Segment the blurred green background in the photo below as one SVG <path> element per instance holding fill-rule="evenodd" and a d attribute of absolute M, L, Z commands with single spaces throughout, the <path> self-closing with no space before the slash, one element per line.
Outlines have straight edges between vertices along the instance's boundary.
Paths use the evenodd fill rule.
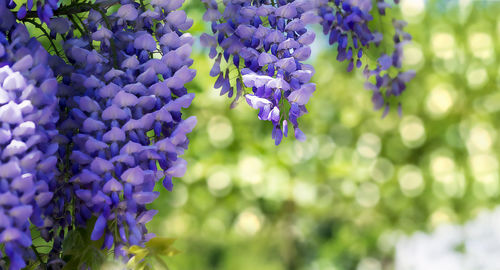
<path fill-rule="evenodd" d="M 151 231 L 160 236 L 177 238 L 175 246 L 183 253 L 167 258 L 171 270 L 239 269 L 266 270 L 293 269 L 329 270 L 340 269 L 377 270 L 394 268 L 394 244 L 400 236 L 420 230 L 429 231 L 444 223 L 462 223 L 476 216 L 480 209 L 491 208 L 499 203 L 499 174 L 500 80 L 500 1 L 482 1 L 445 0 L 439 1 L 405 0 L 390 13 L 409 22 L 407 30 L 415 40 L 405 49 L 405 65 L 407 69 L 415 69 L 418 73 L 402 97 L 403 117 L 399 118 L 393 111 L 383 120 L 380 112 L 373 112 L 370 92 L 364 90 L 361 71 L 346 73 L 346 64 L 337 62 L 334 48 L 328 47 L 325 38 L 319 34 L 313 48 L 316 90 L 308 105 L 309 113 L 301 118 L 301 127 L 308 137 L 306 142 L 298 142 L 289 137 L 277 148 L 271 138 L 271 124 L 257 119 L 257 112 L 246 105 L 243 98 L 236 110 L 229 110 L 231 101 L 212 88 L 214 79 L 208 75 L 212 62 L 201 47 L 195 47 L 194 56 L 198 76 L 188 89 L 198 94 L 187 114 L 198 116 L 198 125 L 190 136 L 191 144 L 185 156 L 189 164 L 186 176 L 175 180 L 174 192 L 161 191 L 162 195 L 152 206 L 160 211 L 150 225 Z M 203 9 L 198 0 L 187 1 L 188 14 L 195 20 L 194 36 L 209 28 L 201 20 Z"/>

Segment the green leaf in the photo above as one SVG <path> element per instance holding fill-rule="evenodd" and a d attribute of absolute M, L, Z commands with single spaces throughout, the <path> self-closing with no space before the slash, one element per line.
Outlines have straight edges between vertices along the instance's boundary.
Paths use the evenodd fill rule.
<path fill-rule="evenodd" d="M 85 247 L 85 242 L 82 236 L 83 233 L 81 229 L 76 229 L 78 230 L 73 230 L 68 232 L 65 237 L 63 241 L 62 246 L 63 255 L 75 255 L 81 253 L 82 249 L 86 248 Z"/>
<path fill-rule="evenodd" d="M 94 247 L 89 247 L 87 250 L 86 254 L 85 254 L 83 263 L 91 269 L 100 269 L 104 262 L 105 262 L 106 256 L 103 250 L 97 249 Z"/>
<path fill-rule="evenodd" d="M 168 256 L 172 256 L 173 255 L 168 255 L 165 253 L 172 253 L 171 251 L 176 249 L 171 248 L 173 243 L 174 243 L 176 239 L 172 238 L 159 237 L 155 237 L 148 241 L 145 245 L 148 248 L 152 251 L 152 253 L 164 255 Z"/>

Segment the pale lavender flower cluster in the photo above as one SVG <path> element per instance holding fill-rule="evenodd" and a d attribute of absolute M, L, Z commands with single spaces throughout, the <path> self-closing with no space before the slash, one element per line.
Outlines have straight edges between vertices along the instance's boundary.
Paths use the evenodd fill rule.
<path fill-rule="evenodd" d="M 272 136 L 278 146 L 284 136 L 288 137 L 288 123 L 293 125 L 296 139 L 304 140 L 305 136 L 298 126 L 297 119 L 307 111 L 305 106 L 315 89 L 315 84 L 309 82 L 314 72 L 314 68 L 310 65 L 302 63 L 311 56 L 310 44 L 314 41 L 315 33 L 305 28 L 309 24 L 318 22 L 321 18 L 315 13 L 316 1 L 289 1 L 285 0 L 271 1 L 266 0 L 252 1 L 231 0 L 224 2 L 223 11 L 219 12 L 219 4 L 214 0 L 204 0 L 207 9 L 204 15 L 204 20 L 211 22 L 214 35 L 203 34 L 200 39 L 203 45 L 210 48 L 210 57 L 216 59 L 210 75 L 217 78 L 214 88 L 221 88 L 221 95 L 227 94 L 231 98 L 236 91 L 235 103 L 242 94 L 246 86 L 253 90 L 245 95 L 246 101 L 253 108 L 259 110 L 259 119 L 271 121 L 274 125 Z M 221 63 L 223 58 L 227 64 Z"/>
<path fill-rule="evenodd" d="M 60 200 L 53 195 L 58 186 L 57 179 L 58 173 L 56 168 L 58 144 L 53 141 L 58 132 L 56 128 L 57 114 L 57 81 L 47 63 L 49 55 L 37 40 L 30 37 L 25 26 L 21 24 L 9 24 L 4 22 L 1 26 L 0 39 L 0 200 L 0 244 L 4 245 L 4 250 L 10 261 L 10 269 L 14 270 L 26 268 L 26 260 L 34 255 L 29 248 L 32 243 L 30 228 L 30 222 L 39 228 L 43 237 L 49 238 L 60 225 L 58 219 L 64 215 L 64 200 Z M 5 18 L 13 15 L 4 9 L 0 14 Z M 4 256 L 0 250 L 0 257 Z"/>
<path fill-rule="evenodd" d="M 114 247 L 116 257 L 126 256 L 122 247 L 142 244 L 153 236 L 147 232 L 145 225 L 156 214 L 157 210 L 148 210 L 146 206 L 157 198 L 159 193 L 152 190 L 161 178 L 166 189 L 172 190 L 172 177 L 181 177 L 186 171 L 186 161 L 179 157 L 188 146 L 187 133 L 191 132 L 196 123 L 196 117 L 182 118 L 181 109 L 189 106 L 195 96 L 183 86 L 194 78 L 196 71 L 188 68 L 193 62 L 190 56 L 193 37 L 188 33 L 184 33 L 193 23 L 180 8 L 184 1 L 151 1 L 152 10 L 134 1 L 122 1 L 118 10 L 103 21 L 100 10 L 91 10 L 86 23 L 89 27 L 90 36 L 68 39 L 63 45 L 72 67 L 59 64 L 58 72 L 64 76 L 59 93 L 63 110 L 69 111 L 61 121 L 60 128 L 66 139 L 61 140 L 62 144 L 73 143 L 72 148 L 65 153 L 69 158 L 73 175 L 70 180 L 76 196 L 76 223 L 84 227 L 93 216 L 97 218 L 91 236 L 92 241 L 104 238 L 103 248 L 109 249 Z M 96 49 L 91 44 L 99 44 Z"/>

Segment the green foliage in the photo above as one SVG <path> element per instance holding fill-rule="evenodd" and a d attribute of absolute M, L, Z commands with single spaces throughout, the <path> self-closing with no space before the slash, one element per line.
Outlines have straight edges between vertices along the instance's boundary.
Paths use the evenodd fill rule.
<path fill-rule="evenodd" d="M 89 224 L 88 229 L 84 229 L 80 228 L 75 230 L 69 231 L 63 241 L 63 258 L 67 263 L 63 269 L 65 270 L 80 269 L 83 267 L 90 267 L 90 269 L 100 269 L 104 262 L 108 259 L 107 256 L 106 251 L 101 249 L 103 241 L 102 239 L 95 241 L 90 240 L 90 236 L 93 223 L 95 223 L 95 217 Z"/>
<path fill-rule="evenodd" d="M 126 265 L 131 269 L 138 270 L 156 269 L 152 265 L 156 264 L 165 269 L 169 269 L 167 265 L 162 258 L 163 256 L 168 257 L 173 256 L 179 253 L 177 249 L 172 246 L 175 240 L 176 239 L 171 238 L 155 237 L 146 243 L 144 247 L 136 246 L 132 246 L 126 250 L 132 256 Z"/>

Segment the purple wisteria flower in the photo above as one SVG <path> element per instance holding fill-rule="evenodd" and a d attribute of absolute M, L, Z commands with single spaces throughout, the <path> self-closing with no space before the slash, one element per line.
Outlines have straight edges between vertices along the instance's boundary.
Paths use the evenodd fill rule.
<path fill-rule="evenodd" d="M 4 245 L 4 250 L 10 261 L 10 270 L 26 268 L 26 261 L 33 257 L 30 247 L 32 241 L 30 229 L 30 223 L 38 227 L 47 240 L 50 234 L 55 232 L 61 225 L 57 219 L 64 215 L 64 202 L 54 197 L 57 186 L 56 154 L 59 146 L 52 140 L 57 134 L 56 124 L 57 118 L 57 81 L 47 63 L 49 54 L 36 39 L 30 38 L 25 26 L 21 24 L 1 24 L 0 40 L 0 198 L 0 244 Z M 3 10 L 2 17 L 14 16 L 7 10 Z"/>
<path fill-rule="evenodd" d="M 259 110 L 258 117 L 262 120 L 271 121 L 274 125 L 272 136 L 278 146 L 284 136 L 288 136 L 288 123 L 293 125 L 297 139 L 302 140 L 306 138 L 299 128 L 297 118 L 307 112 L 305 106 L 315 89 L 315 85 L 309 82 L 314 72 L 313 66 L 302 63 L 311 56 L 311 50 L 309 46 L 314 40 L 315 34 L 305 27 L 309 24 L 319 22 L 321 18 L 316 14 L 317 1 L 296 0 L 292 1 L 283 0 L 273 1 L 248 1 L 232 0 L 224 2 L 224 11 L 220 13 L 218 3 L 214 0 L 204 0 L 207 9 L 204 15 L 204 20 L 211 22 L 214 35 L 203 34 L 200 39 L 203 45 L 210 48 L 210 57 L 216 60 L 209 75 L 217 78 L 214 87 L 221 88 L 221 95 L 236 96 L 232 106 L 244 93 L 247 103 L 253 108 Z M 245 94 L 245 87 L 252 88 L 251 92 Z M 221 63 L 223 58 L 226 64 Z"/>
<path fill-rule="evenodd" d="M 182 177 L 186 169 L 186 161 L 180 158 L 189 143 L 186 134 L 192 131 L 196 123 L 196 117 L 182 118 L 181 109 L 189 107 L 194 95 L 183 86 L 194 78 L 196 71 L 188 68 L 194 63 L 190 56 L 193 37 L 188 33 L 184 33 L 193 23 L 180 8 L 184 1 L 151 1 L 152 9 L 147 9 L 133 1 L 122 1 L 122 6 L 104 22 L 98 10 L 91 10 L 86 23 L 92 35 L 74 39 L 69 33 L 64 49 L 72 66 L 65 66 L 58 61 L 63 81 L 59 93 L 62 109 L 68 112 L 61 121 L 62 144 L 69 142 L 75 144 L 64 154 L 69 158 L 73 175 L 70 180 L 76 197 L 76 223 L 83 227 L 93 217 L 97 218 L 91 236 L 92 240 L 104 239 L 103 248 L 110 249 L 114 247 L 116 257 L 125 257 L 124 246 L 141 245 L 154 235 L 147 233 L 145 224 L 151 220 L 158 210 L 148 210 L 146 206 L 157 198 L 159 193 L 153 190 L 156 182 L 162 179 L 164 187 L 169 190 L 173 188 L 172 177 Z M 99 45 L 90 47 L 92 43 Z"/>

